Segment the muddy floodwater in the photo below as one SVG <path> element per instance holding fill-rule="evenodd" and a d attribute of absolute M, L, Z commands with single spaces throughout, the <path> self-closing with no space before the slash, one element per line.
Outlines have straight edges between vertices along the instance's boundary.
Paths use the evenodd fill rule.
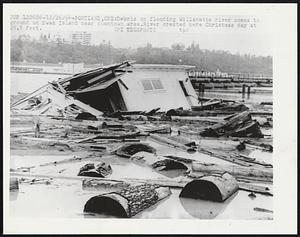
<path fill-rule="evenodd" d="M 82 180 L 74 180 L 66 178 L 54 179 L 48 184 L 38 184 L 20 183 L 19 187 L 19 191 L 10 192 L 10 214 L 14 217 L 25 217 L 86 218 L 116 218 L 114 217 L 88 213 L 83 212 L 84 205 L 91 197 L 112 191 L 109 189 L 97 189 L 82 187 Z M 179 197 L 181 189 L 172 188 L 170 196 L 155 205 L 136 215 L 131 218 L 162 219 L 269 219 L 273 219 L 273 213 L 256 212 L 253 208 L 258 207 L 270 210 L 273 210 L 273 197 L 257 194 L 255 198 L 248 197 L 249 192 L 240 190 L 223 203 Z M 110 179 L 132 178 L 151 179 L 164 179 L 169 178 L 163 173 L 158 173 L 149 168 L 138 165 L 131 162 L 125 158 L 121 158 L 113 155 L 108 158 L 102 159 L 109 162 L 113 170 Z M 13 151 L 11 155 L 11 167 L 13 168 L 33 166 L 55 161 L 58 161 L 73 157 L 72 155 L 22 155 L 17 151 Z M 203 154 L 197 153 L 192 154 L 158 144 L 150 140 L 145 141 L 157 149 L 158 154 L 163 155 L 171 154 L 202 161 L 210 162 L 218 164 L 227 164 L 228 162 Z M 77 163 L 59 164 L 55 166 L 45 166 L 38 169 L 39 174 L 49 175 L 58 173 L 65 177 L 76 176 L 81 166 L 88 162 L 75 162 Z M 251 156 L 260 157 L 263 161 L 272 162 L 272 153 L 260 151 L 255 151 Z M 176 180 L 176 173 L 168 177 Z M 272 190 L 272 185 L 267 186 Z"/>
<path fill-rule="evenodd" d="M 176 181 L 185 171 L 156 172 L 149 167 L 139 165 L 127 159 L 112 155 L 79 161 L 70 163 L 65 163 L 49 166 L 39 166 L 45 163 L 64 160 L 75 157 L 73 153 L 64 151 L 53 154 L 30 148 L 20 150 L 17 146 L 11 149 L 10 168 L 14 170 L 23 167 L 36 166 L 28 173 L 55 177 L 43 183 L 19 182 L 19 190 L 10 192 L 9 212 L 12 217 L 45 218 L 112 218 L 109 216 L 87 213 L 83 211 L 85 203 L 93 196 L 113 191 L 108 188 L 92 188 L 83 186 L 82 179 L 76 179 L 79 169 L 88 162 L 104 161 L 110 164 L 113 171 L 109 178 L 118 180 L 126 178 L 143 179 L 160 179 Z M 179 197 L 181 188 L 171 188 L 171 195 L 156 204 L 132 217 L 142 219 L 212 219 L 269 220 L 273 219 L 273 211 L 257 211 L 260 209 L 273 210 L 273 197 L 257 193 L 252 197 L 248 191 L 239 190 L 224 202 L 220 203 Z M 11 73 L 11 94 L 26 93 L 32 92 L 50 81 L 63 77 L 68 77 L 65 75 L 43 74 Z M 189 159 L 221 165 L 233 165 L 229 162 L 198 152 L 190 153 L 166 146 L 147 138 L 143 141 L 157 149 L 157 155 L 172 155 Z M 229 99 L 250 103 L 272 102 L 272 87 L 260 93 L 258 88 L 254 94 L 244 96 L 240 93 L 219 93 L 206 91 L 203 97 Z M 273 164 L 272 153 L 258 149 L 246 151 L 245 155 L 258 161 Z M 207 140 L 199 138 L 197 142 L 199 146 L 212 144 L 216 141 L 212 139 Z M 262 132 L 269 137 L 273 136 L 273 128 L 261 128 Z M 262 183 L 271 190 L 273 185 L 269 183 Z M 14 127 L 14 133 L 25 128 Z M 34 179 L 29 175 L 28 179 Z M 253 183 L 259 186 L 260 183 Z M 226 140 L 223 145 L 226 146 Z"/>

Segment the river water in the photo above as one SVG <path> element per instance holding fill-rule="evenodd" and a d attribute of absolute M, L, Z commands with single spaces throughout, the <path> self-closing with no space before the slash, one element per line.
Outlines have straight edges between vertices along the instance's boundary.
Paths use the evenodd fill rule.
<path fill-rule="evenodd" d="M 20 183 L 18 192 L 10 192 L 10 199 L 9 212 L 12 217 L 27 218 L 42 218 L 46 217 L 55 218 L 111 218 L 110 216 L 96 215 L 83 212 L 83 208 L 86 202 L 92 197 L 104 193 L 110 192 L 110 190 L 104 189 L 87 189 L 82 186 L 82 181 L 78 180 L 58 179 L 53 179 L 50 184 L 36 184 Z M 218 219 L 253 220 L 262 219 L 267 220 L 273 218 L 273 213 L 256 212 L 254 208 L 258 207 L 273 210 L 273 198 L 259 194 L 253 199 L 248 196 L 249 192 L 239 190 L 223 203 L 218 203 L 209 201 L 184 198 L 178 197 L 181 190 L 172 188 L 170 196 L 133 217 L 140 219 Z M 127 159 L 118 157 L 113 155 L 108 158 L 107 162 L 111 165 L 113 172 L 109 177 L 111 179 L 134 178 L 147 179 L 168 179 L 164 174 L 158 173 L 149 167 L 141 166 L 133 163 Z M 168 147 L 150 140 L 146 141 L 156 149 L 158 155 L 166 155 L 171 154 L 204 162 L 220 164 L 231 164 L 226 161 L 214 158 L 204 154 L 196 153 L 192 154 Z M 73 155 L 48 156 L 50 155 L 11 155 L 12 168 L 36 165 L 71 158 Z M 32 169 L 30 173 L 34 173 L 53 176 L 56 176 L 63 171 L 62 176 L 71 177 L 76 177 L 79 169 L 87 162 L 82 160 L 82 162 L 59 164 L 55 166 L 48 166 Z M 270 159 L 271 153 L 265 152 L 264 156 Z M 272 185 L 266 185 L 271 189 Z"/>

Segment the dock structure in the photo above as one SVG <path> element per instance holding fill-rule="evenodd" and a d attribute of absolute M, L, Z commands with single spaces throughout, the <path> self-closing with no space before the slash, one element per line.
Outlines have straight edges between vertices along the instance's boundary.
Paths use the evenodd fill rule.
<path fill-rule="evenodd" d="M 230 88 L 243 87 L 243 85 L 254 87 L 272 87 L 273 83 L 273 79 L 272 75 L 253 74 L 245 73 L 222 73 L 214 72 L 194 71 L 190 71 L 188 75 L 195 89 L 200 89 L 204 86 L 205 89 L 213 89 L 220 88 L 225 89 Z"/>

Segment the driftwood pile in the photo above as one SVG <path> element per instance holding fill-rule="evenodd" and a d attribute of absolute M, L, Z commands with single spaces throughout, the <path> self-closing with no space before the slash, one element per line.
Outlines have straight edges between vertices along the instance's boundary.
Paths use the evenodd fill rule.
<path fill-rule="evenodd" d="M 244 111 L 244 112 L 225 118 L 226 122 L 218 124 L 215 125 L 206 129 L 202 132 L 200 134 L 201 136 L 216 137 L 224 136 L 239 137 L 251 137 L 262 138 L 263 136 L 258 123 L 257 121 L 252 120 L 251 114 L 247 111 Z"/>

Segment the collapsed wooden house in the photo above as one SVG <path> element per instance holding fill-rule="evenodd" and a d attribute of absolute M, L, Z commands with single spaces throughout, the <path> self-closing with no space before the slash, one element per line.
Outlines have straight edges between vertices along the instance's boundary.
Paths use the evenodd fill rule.
<path fill-rule="evenodd" d="M 137 64 L 131 65 L 128 61 L 123 63 L 112 65 L 78 74 L 51 82 L 19 100 L 11 105 L 12 110 L 17 112 L 34 114 L 39 115 L 43 114 L 58 115 L 77 115 L 78 113 L 87 112 L 97 117 L 102 115 L 103 112 L 127 111 L 145 111 L 158 108 L 162 111 L 166 111 L 173 108 L 181 107 L 185 109 L 191 109 L 191 107 L 198 105 L 198 99 L 195 91 L 188 77 L 187 73 L 194 66 L 176 65 L 167 65 Z"/>

